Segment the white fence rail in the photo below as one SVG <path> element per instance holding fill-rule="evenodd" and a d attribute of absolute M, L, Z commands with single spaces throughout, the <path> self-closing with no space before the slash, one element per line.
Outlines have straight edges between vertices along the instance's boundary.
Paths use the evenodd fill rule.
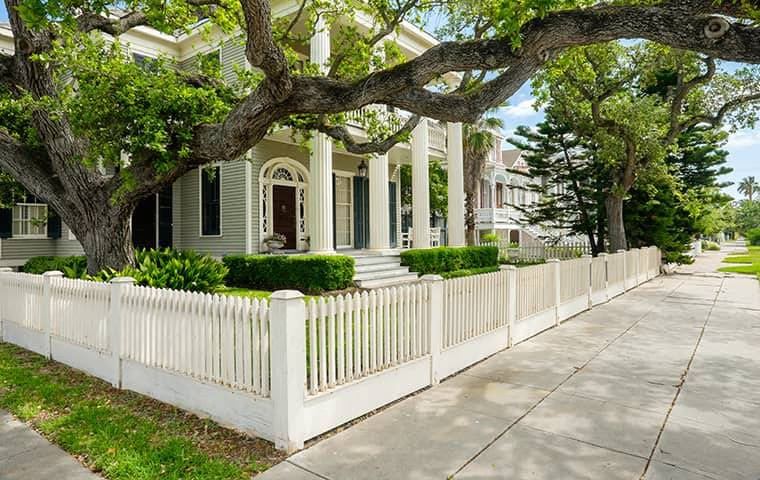
<path fill-rule="evenodd" d="M 607 300 L 659 274 L 660 251 L 655 248 L 642 248 L 594 258 L 587 256 L 563 262 L 557 260 L 522 268 L 504 266 L 499 272 L 448 280 L 428 275 L 415 285 L 305 300 L 298 291 L 276 291 L 268 301 L 181 292 L 133 286 L 130 279 L 116 279 L 110 284 L 63 279 L 58 271 L 39 276 L 0 270 L 0 324 L 3 339 L 104 379 L 118 387 L 133 390 L 273 441 L 278 448 L 296 450 L 307 440 L 427 386 Z"/>

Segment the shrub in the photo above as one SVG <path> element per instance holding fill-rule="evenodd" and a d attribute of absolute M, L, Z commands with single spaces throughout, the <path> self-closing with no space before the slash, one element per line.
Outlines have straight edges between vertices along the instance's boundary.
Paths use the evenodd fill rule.
<path fill-rule="evenodd" d="M 68 270 L 80 271 L 85 272 L 87 263 L 86 257 L 82 256 L 56 257 L 50 256 L 40 256 L 31 258 L 22 266 L 22 271 L 31 274 L 41 274 L 50 271 L 60 271 L 64 273 Z"/>
<path fill-rule="evenodd" d="M 488 233 L 481 236 L 481 242 L 489 244 L 494 244 L 498 245 L 500 242 L 500 238 L 497 234 L 493 233 Z"/>
<path fill-rule="evenodd" d="M 749 242 L 751 246 L 760 246 L 760 226 L 755 228 L 751 229 L 746 232 L 746 237 Z"/>
<path fill-rule="evenodd" d="M 704 240 L 702 242 L 702 249 L 706 251 L 718 251 L 720 250 L 720 246 L 718 243 L 710 241 Z"/>
<path fill-rule="evenodd" d="M 487 267 L 476 268 L 468 269 L 464 269 L 441 273 L 441 276 L 446 279 L 449 279 L 463 277 L 482 274 L 495 272 L 499 270 L 499 266 L 489 266 Z"/>
<path fill-rule="evenodd" d="M 401 252 L 401 265 L 409 266 L 410 270 L 422 274 L 439 274 L 466 269 L 473 269 L 498 265 L 499 251 L 498 247 L 492 246 L 475 246 L 462 248 L 448 247 L 442 247 L 427 249 L 414 249 Z"/>
<path fill-rule="evenodd" d="M 296 289 L 308 294 L 318 294 L 325 291 L 341 290 L 352 286 L 354 271 L 354 259 L 348 256 L 338 255 L 235 255 L 224 257 L 223 261 L 229 270 L 226 281 L 227 286 L 263 290 Z"/>
<path fill-rule="evenodd" d="M 122 270 L 106 269 L 93 276 L 87 274 L 86 257 L 37 257 L 30 259 L 24 267 L 24 272 L 40 274 L 50 270 L 60 270 L 69 278 L 78 278 L 96 281 L 108 281 L 115 277 L 126 276 L 134 278 L 137 285 L 200 292 L 211 292 L 223 284 L 228 269 L 220 262 L 207 255 L 203 255 L 192 251 L 181 251 L 169 249 L 160 250 L 138 250 L 135 254 L 135 267 L 128 267 Z"/>
<path fill-rule="evenodd" d="M 96 276 L 103 280 L 109 280 L 115 276 L 128 276 L 136 279 L 136 284 L 146 286 L 198 292 L 211 292 L 223 285 L 228 271 L 226 266 L 208 255 L 200 254 L 190 250 L 184 251 L 169 249 L 159 250 L 140 250 L 135 253 L 135 267 L 128 267 L 119 272 L 111 270 L 102 272 Z"/>

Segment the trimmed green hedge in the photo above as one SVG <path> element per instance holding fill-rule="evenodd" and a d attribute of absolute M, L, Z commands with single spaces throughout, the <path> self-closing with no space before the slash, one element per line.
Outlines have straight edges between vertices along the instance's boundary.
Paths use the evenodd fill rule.
<path fill-rule="evenodd" d="M 48 271 L 59 271 L 65 273 L 67 269 L 79 271 L 86 271 L 87 261 L 86 256 L 71 256 L 65 257 L 43 256 L 29 258 L 22 268 L 22 272 L 33 274 L 42 274 Z"/>
<path fill-rule="evenodd" d="M 338 255 L 233 255 L 222 258 L 229 271 L 226 281 L 227 286 L 261 290 L 296 289 L 308 294 L 318 294 L 322 292 L 346 289 L 353 285 L 354 267 L 354 259 L 348 256 Z"/>
<path fill-rule="evenodd" d="M 498 266 L 499 248 L 494 246 L 474 246 L 470 247 L 442 247 L 426 249 L 415 249 L 403 251 L 401 255 L 401 264 L 409 267 L 411 271 L 423 274 L 440 274 L 459 270 Z"/>

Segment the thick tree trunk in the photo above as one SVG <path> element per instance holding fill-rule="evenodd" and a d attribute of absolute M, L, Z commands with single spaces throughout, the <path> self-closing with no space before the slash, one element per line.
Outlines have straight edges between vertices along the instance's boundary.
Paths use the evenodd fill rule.
<path fill-rule="evenodd" d="M 610 250 L 612 253 L 622 249 L 627 249 L 627 243 L 623 217 L 623 196 L 611 194 L 606 197 L 605 205 L 607 215 L 608 231 L 610 246 Z"/>
<path fill-rule="evenodd" d="M 80 242 L 87 257 L 87 263 L 88 273 L 93 274 L 107 268 L 121 270 L 127 266 L 134 264 L 134 253 L 131 229 L 131 215 L 134 207 L 99 205 L 92 205 L 91 210 L 76 222 L 64 219 Z"/>

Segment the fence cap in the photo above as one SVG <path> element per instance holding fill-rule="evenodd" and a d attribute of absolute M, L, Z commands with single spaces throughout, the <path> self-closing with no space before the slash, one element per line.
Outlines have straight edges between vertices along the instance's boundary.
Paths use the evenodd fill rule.
<path fill-rule="evenodd" d="M 9 267 L 0 267 L 0 273 L 9 273 L 13 272 L 13 269 Z"/>
<path fill-rule="evenodd" d="M 581 258 L 593 258 L 593 256 L 589 254 L 585 254 L 581 255 Z"/>
<path fill-rule="evenodd" d="M 43 277 L 62 277 L 64 276 L 63 272 L 55 270 L 53 271 L 47 271 L 42 274 Z"/>
<path fill-rule="evenodd" d="M 626 253 L 626 250 L 624 249 L 619 249 L 618 248 L 617 253 Z"/>
<path fill-rule="evenodd" d="M 116 284 L 129 284 L 131 285 L 135 283 L 135 279 L 131 277 L 115 277 L 109 281 L 111 282 L 109 283 Z"/>
<path fill-rule="evenodd" d="M 295 290 L 279 290 L 271 293 L 270 299 L 275 300 L 284 300 L 303 299 L 304 296 L 302 292 Z"/>
<path fill-rule="evenodd" d="M 515 270 L 518 268 L 514 265 L 501 265 L 500 264 L 499 269 L 503 271 Z"/>
<path fill-rule="evenodd" d="M 603 257 L 605 257 L 609 255 L 607 252 L 600 252 L 598 255 L 598 256 Z"/>
<path fill-rule="evenodd" d="M 560 260 L 556 258 L 546 259 L 546 263 L 559 263 L 560 261 Z"/>
<path fill-rule="evenodd" d="M 419 279 L 422 281 L 435 282 L 444 280 L 442 276 L 441 275 L 433 274 L 425 274 Z"/>

